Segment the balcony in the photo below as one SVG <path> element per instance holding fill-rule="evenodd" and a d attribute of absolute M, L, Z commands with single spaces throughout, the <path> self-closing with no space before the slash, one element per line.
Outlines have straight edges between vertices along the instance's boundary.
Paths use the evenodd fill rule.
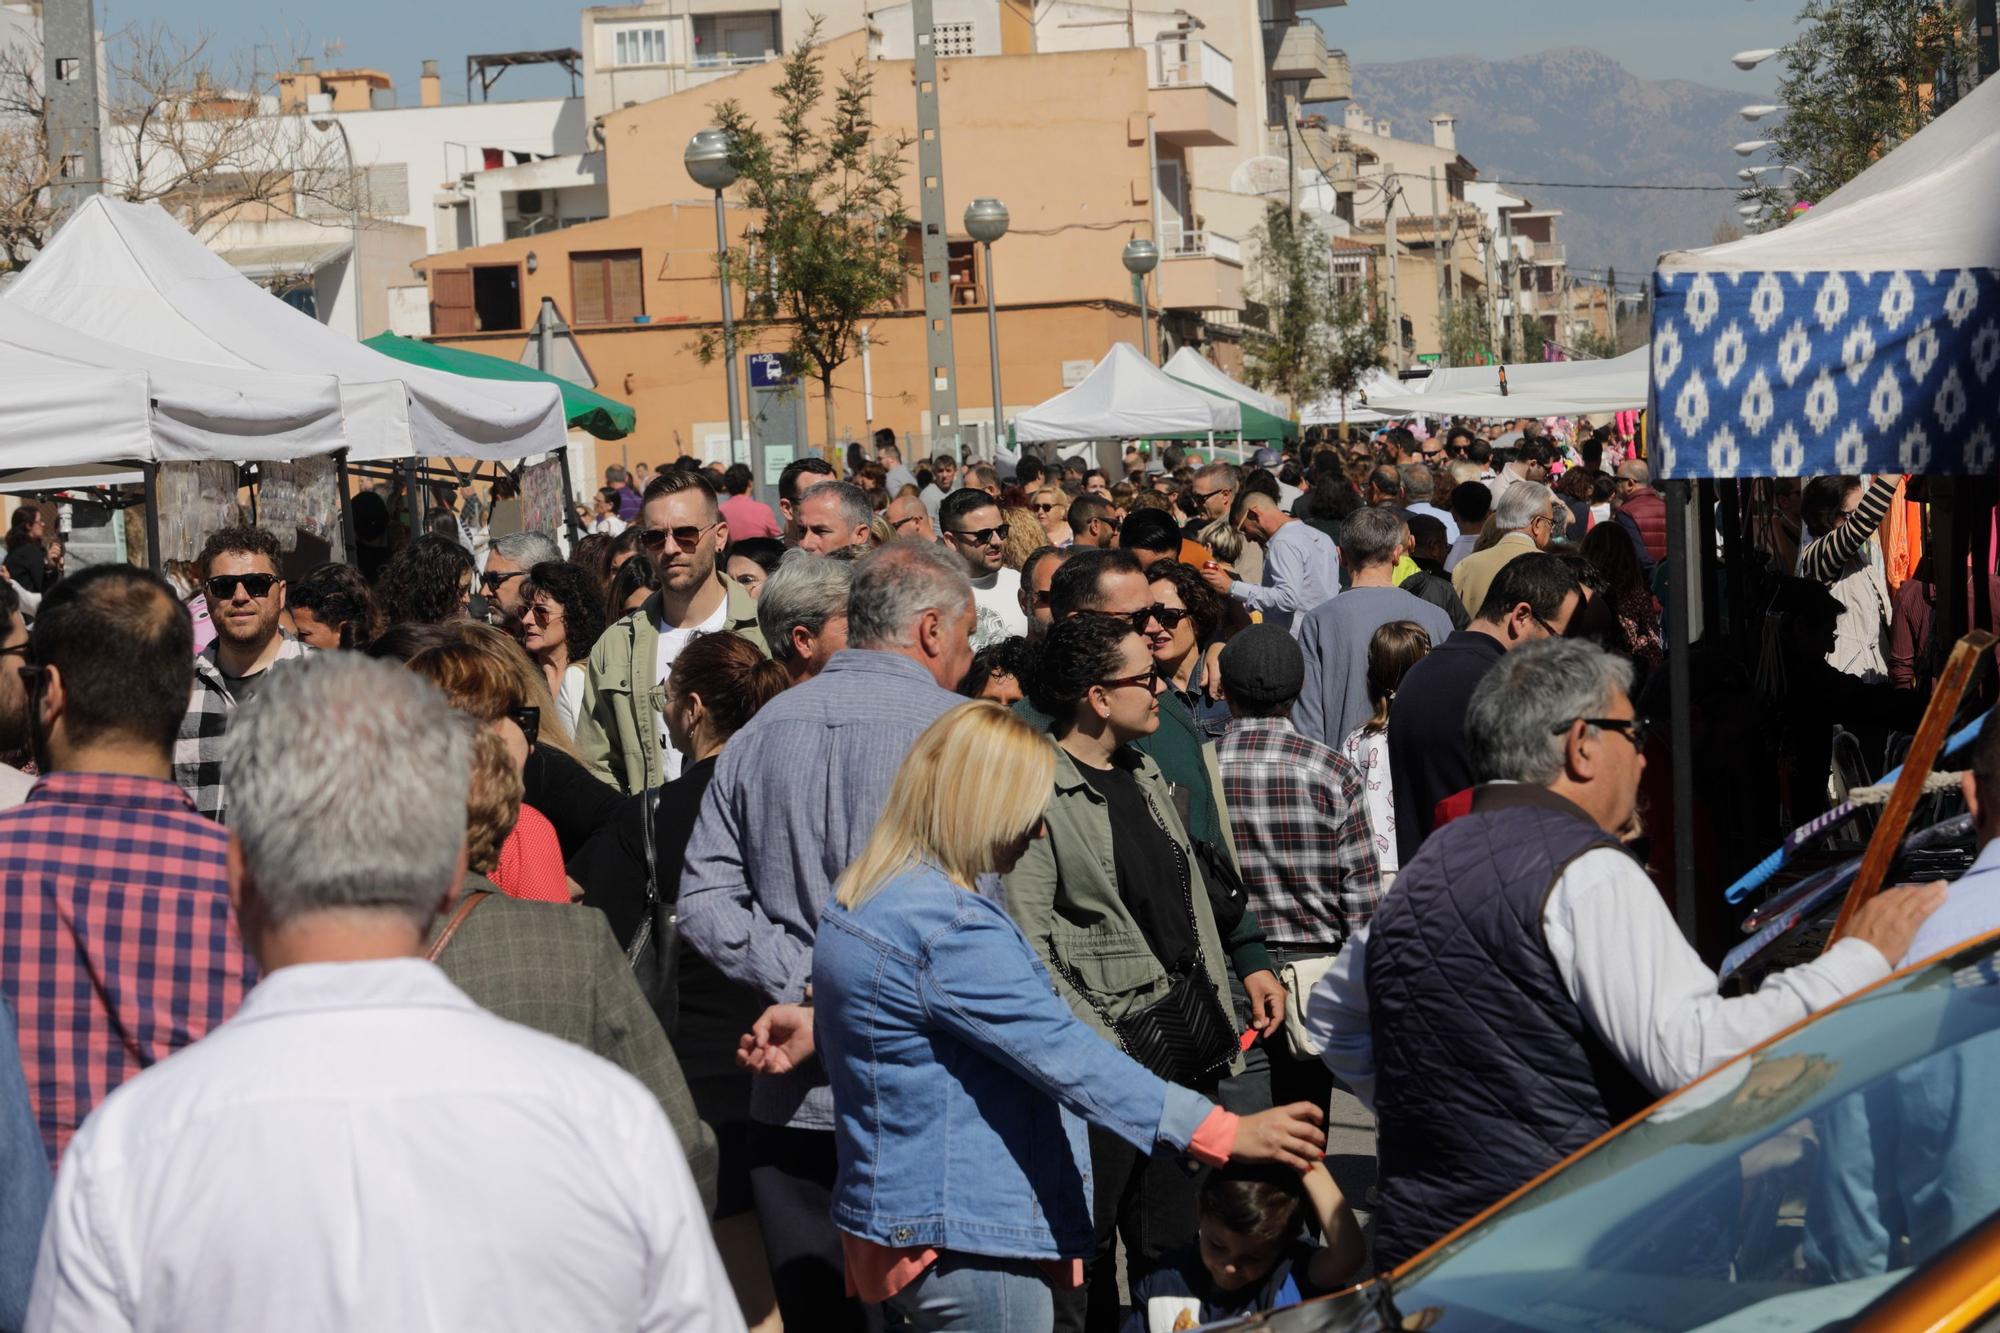
<path fill-rule="evenodd" d="M 1327 52 L 1327 73 L 1309 83 L 1300 95 L 1301 103 L 1318 103 L 1350 100 L 1352 96 L 1352 76 L 1350 60 L 1345 51 L 1334 49 Z"/>
<path fill-rule="evenodd" d="M 1332 77 L 1332 61 L 1323 34 L 1316 24 L 1302 21 L 1288 24 L 1266 24 L 1263 33 L 1267 64 L 1267 79 L 1274 84 L 1295 83 L 1310 85 L 1315 81 Z"/>
<path fill-rule="evenodd" d="M 1566 247 L 1561 243 L 1534 242 L 1532 252 L 1532 262 L 1539 265 L 1555 267 L 1566 266 Z"/>
<path fill-rule="evenodd" d="M 1153 117 L 1156 139 L 1180 147 L 1231 146 L 1237 141 L 1233 65 L 1228 56 L 1193 36 L 1158 40 L 1148 48 L 1149 78 L 1148 105 Z"/>
<path fill-rule="evenodd" d="M 1322 125 L 1309 124 L 1298 125 L 1294 164 L 1302 172 L 1322 171 L 1331 187 L 1340 192 L 1353 192 L 1357 187 L 1358 162 L 1351 143 L 1343 133 Z M 1282 160 L 1286 155 L 1287 137 L 1284 125 L 1269 125 L 1265 133 L 1265 153 Z"/>
<path fill-rule="evenodd" d="M 1163 309 L 1198 310 L 1240 310 L 1244 307 L 1242 251 L 1237 239 L 1211 231 L 1189 230 L 1174 222 L 1163 224 L 1160 235 L 1162 261 L 1158 270 L 1159 303 Z"/>

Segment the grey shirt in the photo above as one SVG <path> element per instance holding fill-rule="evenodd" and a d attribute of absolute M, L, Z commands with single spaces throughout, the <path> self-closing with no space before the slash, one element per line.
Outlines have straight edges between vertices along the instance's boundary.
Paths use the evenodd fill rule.
<path fill-rule="evenodd" d="M 1293 629 L 1305 657 L 1305 684 L 1291 717 L 1299 733 L 1337 750 L 1350 732 L 1365 723 L 1373 711 L 1367 688 L 1368 653 L 1373 634 L 1383 624 L 1401 620 L 1414 621 L 1429 633 L 1433 647 L 1454 633 L 1450 617 L 1437 606 L 1399 588 L 1357 587 L 1344 591 L 1300 618 Z"/>
<path fill-rule="evenodd" d="M 820 675 L 779 695 L 724 747 L 689 841 L 680 897 L 681 929 L 688 942 L 724 974 L 774 1002 L 797 1002 L 810 978 L 817 921 L 838 876 L 858 854 L 873 830 L 904 757 L 927 726 L 965 699 L 940 687 L 920 664 L 892 652 L 850 649 L 836 653 Z M 817 1063 L 788 1076 L 758 1077 L 753 1084 L 750 1114 L 762 1123 L 830 1131 L 834 1127 L 832 1098 Z"/>

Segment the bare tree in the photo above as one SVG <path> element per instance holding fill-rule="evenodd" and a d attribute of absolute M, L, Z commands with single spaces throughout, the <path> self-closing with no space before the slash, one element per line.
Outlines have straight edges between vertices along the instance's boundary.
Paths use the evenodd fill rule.
<path fill-rule="evenodd" d="M 183 40 L 162 25 L 123 28 L 106 42 L 103 155 L 105 192 L 123 200 L 159 202 L 196 233 L 239 216 L 293 216 L 315 201 L 334 211 L 347 210 L 353 189 L 337 139 L 312 131 L 303 113 L 303 98 L 289 99 L 281 92 L 281 74 L 296 68 L 296 59 L 280 60 L 266 47 L 247 57 L 218 58 L 207 35 Z M 21 267 L 41 248 L 61 218 L 54 202 L 47 101 L 43 87 L 43 54 L 39 41 L 24 36 L 0 47 L 0 260 L 9 270 Z"/>

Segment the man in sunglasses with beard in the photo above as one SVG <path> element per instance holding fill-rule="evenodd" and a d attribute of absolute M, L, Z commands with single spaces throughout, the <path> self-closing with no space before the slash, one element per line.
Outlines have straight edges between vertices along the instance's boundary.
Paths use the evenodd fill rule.
<path fill-rule="evenodd" d="M 227 796 L 221 761 L 223 739 L 236 710 L 252 697 L 273 665 L 306 655 L 306 646 L 280 633 L 286 586 L 279 572 L 280 546 L 272 533 L 258 527 L 230 527 L 210 535 L 196 562 L 216 638 L 195 660 L 195 680 L 174 751 L 174 780 L 185 789 L 200 813 L 219 822 L 226 822 Z"/>
<path fill-rule="evenodd" d="M 1010 528 L 997 504 L 984 490 L 968 488 L 955 491 L 941 504 L 939 527 L 946 545 L 965 564 L 979 614 L 973 636 L 973 649 L 980 650 L 1013 636 L 1025 636 L 1028 630 L 1027 618 L 1019 606 L 1020 573 L 1005 566 L 1004 555 Z"/>

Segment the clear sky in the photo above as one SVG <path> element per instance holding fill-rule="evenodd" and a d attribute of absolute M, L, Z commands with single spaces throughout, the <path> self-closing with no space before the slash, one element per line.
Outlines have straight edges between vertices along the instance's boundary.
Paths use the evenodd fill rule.
<path fill-rule="evenodd" d="M 1646 78 L 1682 78 L 1749 92 L 1770 87 L 1768 67 L 1747 75 L 1734 70 L 1727 58 L 1740 49 L 1780 45 L 1794 28 L 1795 0 L 1507 0 L 1354 0 L 1346 7 L 1313 11 L 1332 43 L 1363 64 L 1463 53 L 1498 59 L 1560 45 L 1595 46 Z M 579 41 L 578 7 L 559 0 L 198 0 L 98 0 L 98 19 L 107 33 L 131 23 L 168 25 L 183 41 L 208 33 L 218 55 L 246 54 L 255 46 L 318 56 L 323 64 L 381 68 L 391 75 L 405 101 L 414 102 L 418 66 L 423 58 L 439 59 L 448 101 L 463 97 L 465 57 L 470 53 L 570 47 Z M 518 69 L 507 72 L 495 95 L 515 97 L 563 95 L 568 79 L 556 71 Z"/>

